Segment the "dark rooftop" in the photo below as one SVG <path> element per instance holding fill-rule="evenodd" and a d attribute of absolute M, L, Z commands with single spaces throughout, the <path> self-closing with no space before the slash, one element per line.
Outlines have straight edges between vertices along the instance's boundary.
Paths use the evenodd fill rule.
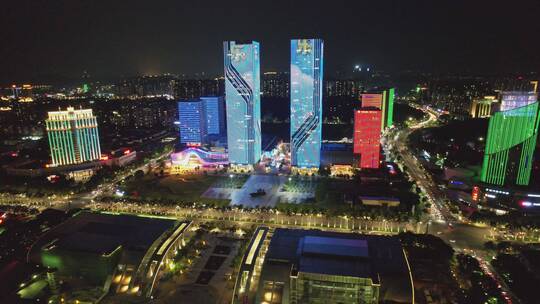
<path fill-rule="evenodd" d="M 412 294 L 412 287 L 403 249 L 399 240 L 396 236 L 387 236 L 367 235 L 316 230 L 302 230 L 277 228 L 274 232 L 267 252 L 261 276 L 263 281 L 267 280 L 283 282 L 299 272 L 363 278 L 371 278 L 374 284 L 380 284 L 380 303 L 410 303 Z"/>
<path fill-rule="evenodd" d="M 314 236 L 306 236 L 301 239 L 302 243 L 301 250 L 301 255 L 312 254 L 332 256 L 339 257 L 339 256 L 348 257 L 368 257 L 368 245 L 366 240 L 356 239 L 349 239 Z"/>
<path fill-rule="evenodd" d="M 90 212 L 82 212 L 56 227 L 39 240 L 34 248 L 40 248 L 51 240 L 58 239 L 55 244 L 58 250 L 86 252 L 98 254 L 107 254 L 115 250 L 118 246 L 122 246 L 124 250 L 124 256 L 128 255 L 130 260 L 135 259 L 141 259 L 153 243 L 162 235 L 177 225 L 177 221 L 168 219 L 130 215 L 120 215 Z"/>
<path fill-rule="evenodd" d="M 343 233 L 313 230 L 276 229 L 272 238 L 266 258 L 267 262 L 287 262 L 295 265 L 299 271 L 336 275 L 363 277 L 371 277 L 376 283 L 380 273 L 399 273 L 406 274 L 407 271 L 400 242 L 396 237 L 386 236 L 363 235 L 350 233 Z"/>
<path fill-rule="evenodd" d="M 341 258 L 333 258 L 321 256 L 302 256 L 298 262 L 298 271 L 306 273 L 313 273 L 344 276 L 366 278 L 371 278 L 374 283 L 380 283 L 377 274 L 373 272 L 369 260 L 361 260 Z"/>

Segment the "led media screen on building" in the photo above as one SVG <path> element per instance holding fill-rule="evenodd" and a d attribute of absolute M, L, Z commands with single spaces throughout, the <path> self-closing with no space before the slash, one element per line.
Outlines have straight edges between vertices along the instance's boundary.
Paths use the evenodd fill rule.
<path fill-rule="evenodd" d="M 292 165 L 301 168 L 318 168 L 320 164 L 321 134 L 322 124 L 322 92 L 323 70 L 323 41 L 320 39 L 299 39 L 295 40 L 291 40 L 291 69 L 290 73 L 291 81 L 290 105 L 291 113 L 291 159 Z"/>
<path fill-rule="evenodd" d="M 225 81 L 228 144 L 229 156 L 231 164 L 250 165 L 254 164 L 260 159 L 261 153 L 260 97 L 260 78 L 259 55 L 259 45 L 257 42 L 243 43 L 239 43 L 232 41 L 226 41 L 224 45 Z"/>
<path fill-rule="evenodd" d="M 526 106 L 533 103 L 537 101 L 537 93 L 521 92 L 502 92 L 501 105 L 500 111 L 506 111 L 521 107 Z"/>

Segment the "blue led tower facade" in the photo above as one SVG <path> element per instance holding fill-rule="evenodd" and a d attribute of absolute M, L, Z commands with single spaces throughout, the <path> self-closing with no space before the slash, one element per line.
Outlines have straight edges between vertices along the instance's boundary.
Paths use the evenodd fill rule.
<path fill-rule="evenodd" d="M 204 143 L 206 138 L 206 117 L 203 102 L 199 100 L 187 100 L 178 102 L 179 123 L 180 131 L 180 143 L 193 146 L 198 146 Z"/>
<path fill-rule="evenodd" d="M 293 167 L 300 168 L 304 168 L 317 170 L 320 165 L 320 161 L 322 118 L 322 95 L 323 73 L 323 41 L 320 39 L 300 39 L 296 40 L 291 40 L 291 69 L 290 74 L 291 80 L 290 101 L 291 111 L 291 134 L 290 142 L 291 144 L 291 162 Z"/>
<path fill-rule="evenodd" d="M 220 135 L 224 134 L 225 126 L 225 109 L 224 100 L 222 96 L 217 97 L 202 97 L 200 98 L 203 103 L 205 110 L 206 115 L 206 119 L 207 135 Z"/>
<path fill-rule="evenodd" d="M 244 42 L 226 41 L 224 44 L 224 56 L 226 107 L 227 135 L 229 160 L 232 165 L 251 166 L 259 161 L 261 154 L 261 133 L 260 110 L 260 82 L 259 43 L 254 41 Z"/>

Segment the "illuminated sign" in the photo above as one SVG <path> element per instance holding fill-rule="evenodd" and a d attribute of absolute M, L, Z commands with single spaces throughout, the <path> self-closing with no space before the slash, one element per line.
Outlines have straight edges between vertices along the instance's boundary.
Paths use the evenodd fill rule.
<path fill-rule="evenodd" d="M 526 106 L 533 103 L 537 101 L 537 94 L 528 92 L 502 92 L 501 104 L 500 111 L 505 111 L 514 109 Z"/>
<path fill-rule="evenodd" d="M 213 166 L 224 166 L 229 164 L 228 159 L 228 154 L 220 152 L 215 152 L 207 151 L 197 148 L 190 147 L 180 152 L 171 154 L 171 160 L 172 166 L 176 169 L 183 169 L 179 171 L 182 171 L 188 169 L 192 169 L 197 167 L 206 166 L 212 167 Z"/>
<path fill-rule="evenodd" d="M 307 39 L 299 39 L 297 43 L 296 53 L 306 55 L 306 54 L 310 54 L 312 50 L 311 41 Z"/>
<path fill-rule="evenodd" d="M 382 94 L 362 94 L 361 101 L 362 99 L 362 107 L 374 107 L 380 109 L 381 109 L 382 100 L 383 98 Z"/>

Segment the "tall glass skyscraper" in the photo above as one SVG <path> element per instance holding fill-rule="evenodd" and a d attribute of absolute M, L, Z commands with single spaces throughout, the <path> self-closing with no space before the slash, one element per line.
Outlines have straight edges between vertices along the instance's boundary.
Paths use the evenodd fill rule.
<path fill-rule="evenodd" d="M 66 111 L 58 111 L 48 112 L 48 118 L 46 121 L 46 127 L 52 159 L 52 166 L 56 166 L 76 164 L 100 159 L 101 153 L 99 141 L 98 126 L 96 118 L 93 114 L 92 109 L 84 109 L 76 110 L 72 107 L 68 107 Z"/>
<path fill-rule="evenodd" d="M 259 161 L 261 156 L 261 133 L 260 110 L 260 82 L 259 43 L 254 41 L 245 42 L 225 41 L 224 47 L 225 88 L 226 100 L 227 132 L 228 150 L 229 160 L 232 165 L 244 165 L 249 166 L 253 165 Z"/>
<path fill-rule="evenodd" d="M 180 143 L 192 146 L 198 146 L 204 143 L 206 139 L 206 121 L 205 108 L 203 102 L 200 100 L 187 100 L 178 102 L 179 123 L 180 135 Z"/>
<path fill-rule="evenodd" d="M 313 169 L 317 170 L 320 165 L 320 161 L 322 118 L 322 96 L 323 74 L 323 40 L 319 39 L 299 39 L 295 40 L 291 40 L 291 71 L 290 71 L 291 83 L 290 95 L 291 101 L 291 134 L 290 142 L 291 144 L 291 162 L 293 167 L 300 168 Z"/>
<path fill-rule="evenodd" d="M 533 103 L 523 102 L 525 105 L 515 107 L 511 104 L 506 107 L 510 109 L 497 112 L 490 118 L 484 158 L 481 175 L 481 180 L 486 183 L 498 185 L 527 185 L 529 184 L 535 147 L 538 134 L 539 122 L 539 104 L 537 101 Z"/>
<path fill-rule="evenodd" d="M 225 108 L 224 101 L 223 97 L 219 96 L 220 97 L 202 97 L 200 98 L 203 103 L 206 115 L 206 119 L 207 135 L 222 135 L 225 129 Z"/>

